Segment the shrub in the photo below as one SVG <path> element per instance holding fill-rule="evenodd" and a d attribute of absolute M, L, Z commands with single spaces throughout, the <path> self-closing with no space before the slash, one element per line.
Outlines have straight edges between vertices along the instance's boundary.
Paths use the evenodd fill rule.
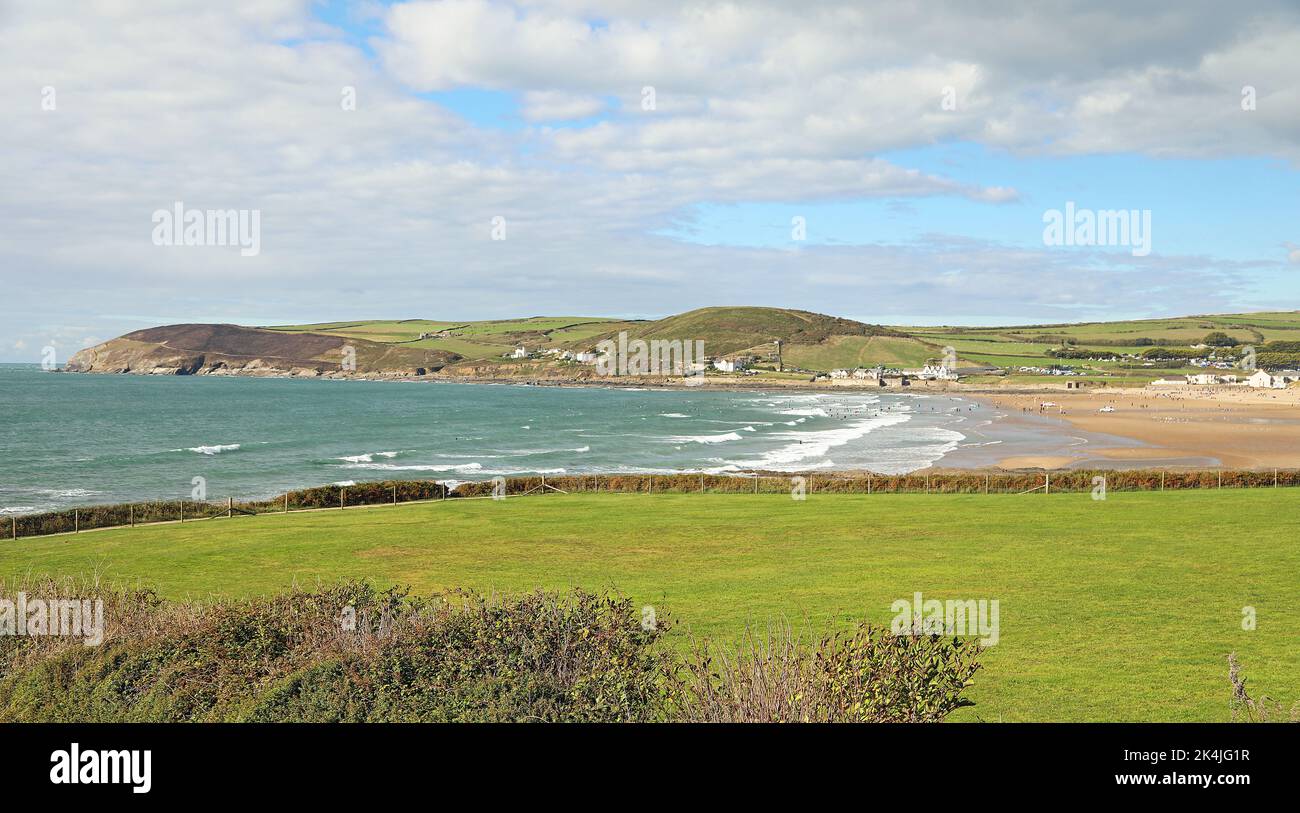
<path fill-rule="evenodd" d="M 895 636 L 868 625 L 805 648 L 787 632 L 761 646 L 751 641 L 736 654 L 711 656 L 706 643 L 684 661 L 663 643 L 670 626 L 661 620 L 647 629 L 631 600 L 614 594 L 532 592 L 511 598 L 458 591 L 420 599 L 396 588 L 380 591 L 361 581 L 255 599 L 188 603 L 163 601 L 150 590 L 106 589 L 95 583 L 43 581 L 8 584 L 1 594 L 102 600 L 103 643 L 85 647 L 82 637 L 0 637 L 0 722 L 494 722 L 521 721 L 631 722 L 670 721 L 936 721 L 969 702 L 960 697 L 979 665 L 976 641 L 916 635 Z"/>
<path fill-rule="evenodd" d="M 1261 696 L 1258 700 L 1251 698 L 1246 689 L 1247 679 L 1242 675 L 1235 651 L 1228 656 L 1229 678 L 1232 688 L 1232 696 L 1229 704 L 1233 722 L 1300 722 L 1300 701 L 1292 705 L 1289 712 L 1284 711 L 1282 704 L 1266 696 Z"/>
<path fill-rule="evenodd" d="M 734 651 L 697 647 L 676 690 L 678 719 L 691 722 L 936 722 L 971 702 L 961 696 L 979 667 L 980 644 L 975 640 L 914 633 L 894 634 L 886 629 L 863 624 L 853 634 L 824 637 L 814 646 L 804 645 L 788 626 L 776 628 L 763 641 L 750 636 Z"/>
<path fill-rule="evenodd" d="M 363 583 L 349 583 L 312 593 L 297 591 L 266 599 L 190 604 L 162 602 L 150 591 L 112 591 L 83 586 L 70 590 L 49 582 L 25 588 L 29 595 L 98 597 L 105 601 L 105 642 L 86 648 L 80 638 L 0 637 L 0 721 L 155 722 L 190 721 L 637 721 L 658 719 L 664 706 L 663 687 L 671 659 L 655 644 L 665 629 L 642 630 L 640 615 L 628 599 L 576 591 L 563 595 L 539 592 L 503 599 L 458 592 L 419 600 L 397 590 L 379 591 Z"/>

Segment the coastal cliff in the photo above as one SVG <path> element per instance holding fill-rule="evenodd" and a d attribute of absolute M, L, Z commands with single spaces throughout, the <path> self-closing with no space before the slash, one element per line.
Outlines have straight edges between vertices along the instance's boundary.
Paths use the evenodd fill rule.
<path fill-rule="evenodd" d="M 211 324 L 185 324 L 151 328 L 133 332 L 77 352 L 64 367 L 69 372 L 164 375 L 227 375 L 347 378 L 356 376 L 405 378 L 425 376 L 438 371 L 461 356 L 442 350 L 398 346 L 352 338 L 310 333 L 288 333 L 233 325 Z"/>

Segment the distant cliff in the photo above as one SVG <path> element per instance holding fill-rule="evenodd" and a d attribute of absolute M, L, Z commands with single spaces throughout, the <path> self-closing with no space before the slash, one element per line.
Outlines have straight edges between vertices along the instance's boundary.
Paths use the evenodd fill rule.
<path fill-rule="evenodd" d="M 397 346 L 360 339 L 310 333 L 292 333 L 222 324 L 181 324 L 136 331 L 75 353 L 64 368 L 72 372 L 171 375 L 231 375 L 347 378 L 352 376 L 407 377 L 430 375 L 462 357 L 444 350 Z"/>

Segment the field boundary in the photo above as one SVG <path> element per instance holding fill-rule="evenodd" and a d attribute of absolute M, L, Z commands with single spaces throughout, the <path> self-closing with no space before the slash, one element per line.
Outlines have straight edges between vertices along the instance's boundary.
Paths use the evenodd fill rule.
<path fill-rule="evenodd" d="M 1029 497 L 1039 493 L 1088 493 L 1100 499 L 1107 492 L 1152 492 L 1239 488 L 1300 487 L 1300 470 L 1213 470 L 1183 471 L 1145 470 L 1077 470 L 1058 472 L 970 472 L 897 475 L 757 472 L 726 474 L 607 474 L 497 478 L 487 481 L 461 482 L 453 487 L 435 480 L 383 481 L 340 486 L 323 486 L 286 492 L 271 499 L 238 501 L 231 496 L 221 501 L 186 500 L 137 502 L 83 507 L 0 518 L 0 541 L 142 525 L 177 524 L 215 519 L 469 499 L 490 499 L 559 493 L 731 494 L 784 494 L 799 500 L 811 494 L 994 494 Z"/>

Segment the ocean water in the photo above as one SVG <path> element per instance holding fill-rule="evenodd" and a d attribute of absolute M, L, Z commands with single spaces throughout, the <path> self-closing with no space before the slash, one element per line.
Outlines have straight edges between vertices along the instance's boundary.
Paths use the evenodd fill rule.
<path fill-rule="evenodd" d="M 965 427 L 991 425 L 993 408 L 948 395 L 532 387 L 507 385 L 189 377 L 149 377 L 51 373 L 28 365 L 0 365 L 0 512 L 18 513 L 97 503 L 191 496 L 195 476 L 205 478 L 208 499 L 252 499 L 304 486 L 389 479 L 479 480 L 504 475 L 616 472 L 732 472 L 757 468 L 777 470 L 868 469 L 883 473 L 903 473 L 931 465 L 962 445 Z"/>

